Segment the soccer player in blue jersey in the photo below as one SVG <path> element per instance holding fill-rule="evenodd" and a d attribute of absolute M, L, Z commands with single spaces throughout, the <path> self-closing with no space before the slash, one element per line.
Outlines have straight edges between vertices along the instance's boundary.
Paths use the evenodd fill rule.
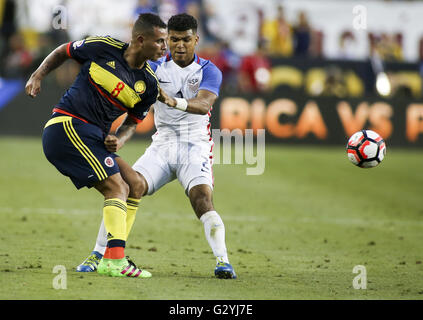
<path fill-rule="evenodd" d="M 160 82 L 160 101 L 154 105 L 154 118 L 157 131 L 153 136 L 153 142 L 146 151 L 133 166 L 134 170 L 138 172 L 143 183 L 139 184 L 142 196 L 151 195 L 165 185 L 173 180 L 178 179 L 190 201 L 195 213 L 203 224 L 206 238 L 216 259 L 215 276 L 219 278 L 233 279 L 237 276 L 229 261 L 225 241 L 225 229 L 222 219 L 214 207 L 212 199 L 214 181 L 212 169 L 213 159 L 212 149 L 214 144 L 211 136 L 209 119 L 211 115 L 212 107 L 218 96 L 222 79 L 221 71 L 210 61 L 201 58 L 195 54 L 195 48 L 199 39 L 197 33 L 197 22 L 194 17 L 186 14 L 179 14 L 170 18 L 168 22 L 168 42 L 170 54 L 151 64 Z M 107 227 L 102 223 L 98 235 L 96 245 L 92 254 L 101 255 L 105 250 Z M 96 267 L 96 262 L 89 258 L 77 267 L 77 271 L 93 271 Z"/>
<path fill-rule="evenodd" d="M 137 124 L 143 120 L 151 105 L 155 103 L 159 93 L 159 83 L 147 60 L 156 60 L 165 54 L 167 33 L 166 24 L 155 14 L 142 14 L 137 19 L 132 30 L 132 37 L 129 44 L 117 40 L 110 37 L 92 37 L 62 45 L 50 53 L 28 80 L 25 90 L 29 96 L 34 97 L 40 92 L 42 78 L 71 57 L 81 64 L 81 69 L 73 85 L 69 88 L 55 107 L 51 118 L 45 125 L 42 137 L 43 149 L 46 157 L 57 169 L 61 173 L 71 179 L 77 189 L 84 187 L 93 187 L 104 196 L 103 219 L 107 234 L 107 253 L 103 258 L 98 268 L 98 273 L 118 277 L 133 277 L 140 278 L 152 276 L 148 271 L 137 268 L 134 263 L 126 258 L 124 251 L 128 234 L 135 217 L 127 212 L 134 211 L 142 195 L 137 184 L 142 184 L 142 180 L 125 161 L 115 154 L 134 133 Z M 128 113 L 125 120 L 114 135 L 109 134 L 111 123 L 123 113 Z"/>

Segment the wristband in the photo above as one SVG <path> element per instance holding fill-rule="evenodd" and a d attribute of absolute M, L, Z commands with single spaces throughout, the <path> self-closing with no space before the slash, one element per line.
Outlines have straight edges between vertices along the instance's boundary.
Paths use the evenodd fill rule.
<path fill-rule="evenodd" d="M 183 98 L 174 98 L 177 102 L 176 106 L 174 107 L 177 109 L 182 111 L 186 111 L 188 104 L 187 100 Z"/>

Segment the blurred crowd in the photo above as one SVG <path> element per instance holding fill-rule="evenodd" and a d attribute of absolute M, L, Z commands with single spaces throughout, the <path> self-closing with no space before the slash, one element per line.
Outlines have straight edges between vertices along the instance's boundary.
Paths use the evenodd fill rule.
<path fill-rule="evenodd" d="M 271 19 L 267 18 L 261 10 L 257 8 L 258 24 L 257 37 L 254 51 L 244 54 L 236 50 L 227 39 L 222 38 L 222 29 L 212 1 L 201 0 L 126 0 L 134 18 L 141 13 L 150 12 L 159 14 L 165 22 L 175 13 L 186 12 L 198 18 L 200 41 L 197 53 L 203 58 L 212 60 L 223 72 L 223 88 L 235 93 L 246 92 L 250 93 L 272 91 L 281 83 L 288 83 L 292 87 L 301 86 L 312 95 L 331 95 L 342 97 L 364 95 L 364 86 L 361 79 L 351 70 L 344 70 L 335 64 L 322 68 L 321 72 L 315 71 L 306 75 L 298 75 L 298 71 L 292 68 L 275 65 L 274 61 L 286 59 L 324 59 L 323 49 L 324 33 L 312 25 L 306 11 L 299 10 L 296 15 L 287 19 L 283 5 L 275 5 L 275 16 Z M 55 47 L 70 40 L 75 40 L 66 28 L 54 28 L 51 22 L 49 29 L 41 32 L 27 28 L 23 30 L 17 22 L 18 9 L 17 0 L 0 0 L 0 78 L 26 78 Z M 379 63 L 403 61 L 402 50 L 402 34 L 368 33 L 369 59 Z M 358 58 L 355 54 L 356 39 L 353 32 L 347 30 L 339 36 L 339 59 L 353 61 Z M 71 83 L 78 71 L 78 66 L 71 62 L 56 71 L 54 81 L 65 87 Z M 51 13 L 51 20 L 56 19 L 60 24 L 60 11 Z M 68 1 L 50 0 L 64 6 L 70 5 Z M 121 25 L 121 29 L 130 30 L 131 22 Z M 423 41 L 420 54 L 423 58 Z M 22 0 L 30 6 L 31 2 Z M 120 40 L 129 41 L 128 37 Z"/>

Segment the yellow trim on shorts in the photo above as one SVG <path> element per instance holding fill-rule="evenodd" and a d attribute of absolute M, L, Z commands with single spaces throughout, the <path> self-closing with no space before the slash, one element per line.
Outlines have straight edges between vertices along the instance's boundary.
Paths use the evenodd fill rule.
<path fill-rule="evenodd" d="M 59 117 L 52 118 L 47 122 L 44 128 L 44 129 L 51 125 L 64 122 L 69 120 L 73 118 L 69 116 L 57 116 Z"/>
<path fill-rule="evenodd" d="M 68 116 L 57 116 L 59 117 L 52 118 L 46 123 L 45 128 L 51 125 L 59 123 L 63 123 L 63 127 L 69 139 L 75 147 L 87 161 L 93 169 L 97 176 L 100 181 L 106 179 L 108 176 L 104 169 L 97 158 L 94 155 L 88 147 L 84 144 L 82 140 L 76 132 L 72 124 L 72 117 Z"/>
<path fill-rule="evenodd" d="M 68 136 L 71 141 L 89 163 L 97 175 L 100 180 L 105 180 L 108 176 L 104 169 L 98 160 L 87 146 L 83 142 L 75 130 L 73 126 L 71 121 L 65 121 L 63 125 Z"/>
<path fill-rule="evenodd" d="M 98 160 L 92 153 L 87 146 L 83 143 L 81 139 L 76 132 L 72 124 L 71 120 L 63 121 L 63 126 L 66 133 L 68 137 L 72 143 L 78 150 L 81 154 L 87 161 L 93 169 L 97 176 L 100 181 L 106 179 L 108 176 Z"/>

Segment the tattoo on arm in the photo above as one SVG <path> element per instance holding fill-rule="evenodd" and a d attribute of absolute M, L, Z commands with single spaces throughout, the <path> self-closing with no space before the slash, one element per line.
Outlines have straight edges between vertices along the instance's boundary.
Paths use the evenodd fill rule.
<path fill-rule="evenodd" d="M 123 144 L 130 139 L 133 135 L 135 133 L 137 124 L 131 120 L 132 119 L 128 116 L 127 115 L 124 121 L 119 127 L 116 131 L 116 135 L 122 144 Z"/>
<path fill-rule="evenodd" d="M 66 44 L 63 44 L 57 48 L 47 56 L 38 68 L 38 69 L 33 73 L 42 78 L 58 67 L 66 61 L 69 57 L 66 52 Z"/>

